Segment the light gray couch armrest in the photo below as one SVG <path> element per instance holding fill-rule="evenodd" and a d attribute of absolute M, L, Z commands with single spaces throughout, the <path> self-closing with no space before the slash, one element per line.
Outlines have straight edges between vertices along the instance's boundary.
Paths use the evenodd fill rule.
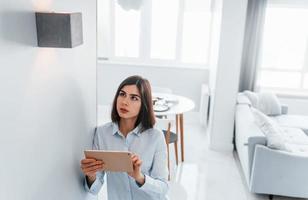
<path fill-rule="evenodd" d="M 282 114 L 288 114 L 288 105 L 284 104 L 282 104 L 281 107 Z"/>
<path fill-rule="evenodd" d="M 262 145 L 256 145 L 252 171 L 249 190 L 256 193 L 280 195 L 293 197 L 308 198 L 308 175 L 307 171 L 308 167 L 308 156 L 301 156 L 294 153 L 285 152 L 285 151 L 274 150 Z"/>
<path fill-rule="evenodd" d="M 253 164 L 253 160 L 255 155 L 255 149 L 256 145 L 261 145 L 265 146 L 267 142 L 267 140 L 266 138 L 261 131 L 258 131 L 258 134 L 250 137 L 248 139 L 248 153 L 249 171 L 249 179 L 251 176 L 252 168 Z"/>

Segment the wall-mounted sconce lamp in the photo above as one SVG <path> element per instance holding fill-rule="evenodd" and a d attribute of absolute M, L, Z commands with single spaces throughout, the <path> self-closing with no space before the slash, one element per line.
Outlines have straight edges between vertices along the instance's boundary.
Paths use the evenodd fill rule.
<path fill-rule="evenodd" d="M 82 26 L 82 13 L 51 13 L 35 12 L 36 20 L 37 33 L 38 47 L 46 47 L 67 48 L 71 48 L 79 45 L 83 43 Z"/>

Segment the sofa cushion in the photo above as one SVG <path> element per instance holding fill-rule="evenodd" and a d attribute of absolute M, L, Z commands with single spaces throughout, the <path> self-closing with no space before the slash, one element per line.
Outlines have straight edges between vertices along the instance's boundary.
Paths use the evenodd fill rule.
<path fill-rule="evenodd" d="M 281 116 L 270 117 L 274 120 L 281 126 L 288 127 L 294 127 L 302 129 L 308 136 L 308 116 L 302 115 L 279 115 Z"/>
<path fill-rule="evenodd" d="M 299 128 L 284 127 L 280 127 L 283 129 L 284 133 L 285 142 L 287 143 L 294 144 L 304 145 L 308 145 L 308 137 L 305 133 L 304 131 Z"/>
<path fill-rule="evenodd" d="M 267 139 L 267 146 L 274 149 L 283 150 L 290 152 L 295 153 L 298 155 L 303 155 L 308 156 L 308 137 L 302 129 L 298 128 L 286 127 L 282 127 L 277 123 L 273 120 L 259 111 L 253 108 L 252 107 L 252 111 L 255 117 L 255 121 L 261 130 L 265 135 Z"/>
<path fill-rule="evenodd" d="M 267 116 L 263 113 L 256 109 L 252 108 L 251 108 L 253 115 L 254 113 L 255 122 L 267 138 L 267 146 L 274 149 L 285 150 L 287 150 L 285 145 L 284 136 L 283 138 L 284 132 L 284 130 L 273 120 Z"/>
<path fill-rule="evenodd" d="M 308 137 L 301 129 L 297 128 L 283 127 L 285 128 L 283 128 L 286 134 L 285 137 L 285 146 L 287 151 L 294 153 L 298 155 L 303 155 L 308 156 Z"/>
<path fill-rule="evenodd" d="M 286 146 L 287 151 L 291 152 L 297 155 L 306 156 L 308 156 L 308 145 L 306 144 L 297 144 L 287 143 Z"/>

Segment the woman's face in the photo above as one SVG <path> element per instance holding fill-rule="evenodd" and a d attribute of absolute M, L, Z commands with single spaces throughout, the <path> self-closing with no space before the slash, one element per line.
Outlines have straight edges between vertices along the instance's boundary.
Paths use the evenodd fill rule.
<path fill-rule="evenodd" d="M 141 99 L 139 91 L 136 85 L 125 85 L 120 91 L 117 98 L 117 111 L 120 117 L 126 119 L 137 119 L 141 106 Z"/>

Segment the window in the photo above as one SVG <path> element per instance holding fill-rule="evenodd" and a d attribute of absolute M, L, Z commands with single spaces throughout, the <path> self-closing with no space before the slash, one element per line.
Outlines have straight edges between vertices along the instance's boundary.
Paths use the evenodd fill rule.
<path fill-rule="evenodd" d="M 308 94 L 308 28 L 307 24 L 308 18 L 308 3 L 303 0 L 283 0 L 277 1 L 271 0 L 266 9 L 263 37 L 263 41 L 261 47 L 258 73 L 257 86 L 260 90 L 266 90 L 280 93 L 299 94 Z"/>
<path fill-rule="evenodd" d="M 153 0 L 125 1 L 128 2 L 142 2 L 141 6 L 131 5 L 123 5 L 122 0 L 98 0 L 98 57 L 105 60 L 125 62 L 158 64 L 168 64 L 176 66 L 196 66 L 204 68 L 208 66 L 208 58 L 210 43 L 211 19 L 211 0 Z M 130 9 L 129 6 L 133 7 L 139 9 Z"/>

